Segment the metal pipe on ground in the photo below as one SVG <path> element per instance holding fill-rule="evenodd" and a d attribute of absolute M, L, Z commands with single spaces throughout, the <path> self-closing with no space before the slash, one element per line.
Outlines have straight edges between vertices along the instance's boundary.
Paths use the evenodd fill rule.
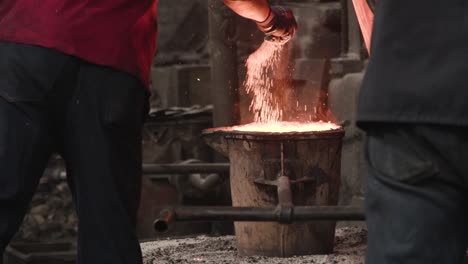
<path fill-rule="evenodd" d="M 284 222 L 280 206 L 272 208 L 240 207 L 178 207 L 164 210 L 160 213 L 160 217 L 154 222 L 154 226 L 155 230 L 162 233 L 169 231 L 175 222 L 190 221 L 224 221 L 247 222 Z M 292 208 L 291 213 L 288 217 L 292 222 L 307 221 L 340 221 L 344 220 L 353 221 L 364 221 L 365 217 L 363 208 L 357 207 L 333 206 L 316 207 L 314 206 L 296 206 Z"/>

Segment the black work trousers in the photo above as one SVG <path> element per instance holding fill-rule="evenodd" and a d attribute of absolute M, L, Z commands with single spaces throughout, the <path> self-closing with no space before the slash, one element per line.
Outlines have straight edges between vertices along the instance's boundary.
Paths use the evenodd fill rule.
<path fill-rule="evenodd" d="M 139 81 L 130 75 L 109 68 L 91 64 L 77 58 L 50 49 L 34 46 L 0 42 L 0 255 L 20 225 L 50 156 L 55 151 L 59 152 L 66 162 L 68 182 L 73 195 L 79 219 L 78 264 L 137 264 L 142 262 L 140 248 L 135 232 L 137 211 L 139 204 L 141 177 L 141 128 L 146 109 L 147 92 Z"/>
<path fill-rule="evenodd" d="M 468 128 L 430 125 L 374 125 L 368 129 L 367 156 L 369 167 L 368 187 L 366 196 L 367 224 L 369 229 L 367 264 L 462 264 L 467 246 L 468 234 Z"/>

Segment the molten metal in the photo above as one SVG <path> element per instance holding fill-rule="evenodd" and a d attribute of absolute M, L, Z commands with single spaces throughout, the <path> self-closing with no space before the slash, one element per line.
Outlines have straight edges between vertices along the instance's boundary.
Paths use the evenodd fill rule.
<path fill-rule="evenodd" d="M 335 130 L 340 129 L 340 126 L 332 123 L 322 122 L 298 123 L 300 122 L 274 122 L 270 123 L 252 123 L 240 126 L 235 126 L 228 128 L 233 131 L 252 132 L 258 132 L 279 133 L 302 132 L 325 131 Z"/>
<path fill-rule="evenodd" d="M 266 40 L 257 51 L 250 55 L 246 62 L 247 72 L 246 78 L 244 84 L 247 93 L 252 94 L 253 96 L 250 108 L 254 115 L 254 120 L 257 122 L 272 122 L 281 120 L 282 114 L 281 108 L 282 106 L 272 92 L 274 85 L 274 81 L 271 77 L 272 72 L 276 72 L 279 65 L 283 45 L 272 44 Z"/>

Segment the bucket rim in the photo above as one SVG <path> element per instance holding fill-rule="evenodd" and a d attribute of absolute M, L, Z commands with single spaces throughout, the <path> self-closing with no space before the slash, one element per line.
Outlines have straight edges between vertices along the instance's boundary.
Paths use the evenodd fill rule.
<path fill-rule="evenodd" d="M 294 132 L 284 132 L 280 133 L 276 132 L 268 132 L 248 131 L 228 130 L 232 127 L 220 127 L 205 129 L 202 132 L 202 136 L 216 136 L 223 137 L 226 139 L 251 140 L 277 140 L 282 141 L 286 140 L 290 141 L 301 140 L 310 140 L 333 139 L 342 139 L 345 133 L 344 129 L 340 126 L 339 128 L 330 130 L 318 131 Z"/>

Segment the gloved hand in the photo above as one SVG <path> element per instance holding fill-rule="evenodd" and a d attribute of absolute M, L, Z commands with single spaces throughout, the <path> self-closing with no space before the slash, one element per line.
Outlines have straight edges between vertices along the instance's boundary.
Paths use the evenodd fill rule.
<path fill-rule="evenodd" d="M 265 39 L 272 42 L 282 44 L 287 43 L 294 35 L 297 29 L 297 24 L 291 9 L 281 6 L 272 6 L 270 10 L 269 14 L 266 20 L 261 22 L 257 22 L 257 25 L 261 31 L 265 33 L 266 36 Z"/>

